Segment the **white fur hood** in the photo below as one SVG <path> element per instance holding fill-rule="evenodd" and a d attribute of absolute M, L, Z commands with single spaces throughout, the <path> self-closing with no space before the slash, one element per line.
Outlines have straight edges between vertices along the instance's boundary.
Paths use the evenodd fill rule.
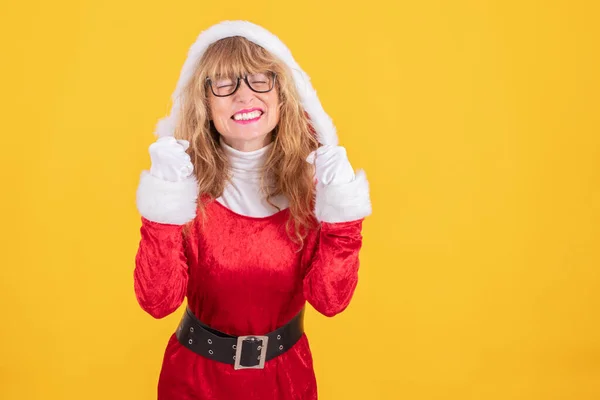
<path fill-rule="evenodd" d="M 290 51 L 278 37 L 264 28 L 248 21 L 224 21 L 210 27 L 199 34 L 196 40 L 189 49 L 187 58 L 182 68 L 178 82 L 172 97 L 173 106 L 169 115 L 158 122 L 155 133 L 158 137 L 167 136 L 172 136 L 174 132 L 175 122 L 179 112 L 181 100 L 181 94 L 183 89 L 192 77 L 198 62 L 210 44 L 226 37 L 241 36 L 261 46 L 283 61 L 290 69 L 304 109 L 310 117 L 311 122 L 316 132 L 320 143 L 328 145 L 338 145 L 338 140 L 335 127 L 331 119 L 324 110 L 311 83 L 310 78 L 300 67 L 294 59 Z"/>

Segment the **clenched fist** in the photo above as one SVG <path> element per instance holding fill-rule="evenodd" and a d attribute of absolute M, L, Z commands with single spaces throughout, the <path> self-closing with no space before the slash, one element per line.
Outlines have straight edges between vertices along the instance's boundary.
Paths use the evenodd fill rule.
<path fill-rule="evenodd" d="M 343 184 L 351 182 L 355 179 L 355 173 L 347 157 L 345 148 L 340 146 L 327 145 L 323 145 L 316 150 L 310 153 L 306 161 L 315 166 L 315 174 L 318 181 L 323 185 L 332 185 Z"/>
<path fill-rule="evenodd" d="M 185 140 L 176 140 L 174 137 L 169 136 L 162 137 L 150 145 L 149 150 L 151 162 L 150 174 L 157 178 L 172 182 L 177 182 L 182 181 L 190 176 L 193 172 L 193 166 L 189 155 L 185 152 L 189 147 L 189 142 Z"/>

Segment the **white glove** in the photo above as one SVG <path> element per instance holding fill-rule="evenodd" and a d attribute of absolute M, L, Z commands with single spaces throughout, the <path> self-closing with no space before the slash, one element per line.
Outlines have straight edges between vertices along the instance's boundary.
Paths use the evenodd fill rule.
<path fill-rule="evenodd" d="M 177 140 L 171 136 L 161 137 L 155 142 L 150 145 L 149 150 L 151 162 L 150 174 L 157 178 L 167 181 L 176 182 L 182 181 L 190 176 L 193 172 L 193 166 L 189 155 L 185 152 L 189 147 L 189 142 L 185 140 Z"/>
<path fill-rule="evenodd" d="M 355 179 L 355 173 L 347 157 L 345 148 L 340 146 L 327 145 L 323 145 L 316 150 L 310 153 L 306 160 L 308 162 L 315 165 L 315 174 L 319 183 L 325 185 L 332 185 L 343 184 L 351 182 Z"/>

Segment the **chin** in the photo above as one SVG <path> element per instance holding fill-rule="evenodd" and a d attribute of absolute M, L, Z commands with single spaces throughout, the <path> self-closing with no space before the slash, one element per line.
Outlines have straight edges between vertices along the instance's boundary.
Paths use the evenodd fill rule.
<path fill-rule="evenodd" d="M 238 140 L 257 140 L 268 136 L 272 130 L 260 129 L 262 130 L 246 131 L 241 130 L 229 136 L 231 139 Z"/>
<path fill-rule="evenodd" d="M 251 134 L 245 133 L 241 134 L 227 135 L 221 135 L 224 139 L 226 143 L 235 145 L 234 147 L 242 143 L 253 143 L 264 142 L 261 144 L 265 145 L 270 142 L 270 134 L 260 133 L 253 133 Z"/>
<path fill-rule="evenodd" d="M 250 141 L 261 140 L 259 139 L 264 138 L 268 135 L 266 134 L 260 133 L 257 133 L 253 134 L 242 134 L 227 136 L 224 138 L 229 139 L 238 141 L 242 140 L 246 141 Z"/>

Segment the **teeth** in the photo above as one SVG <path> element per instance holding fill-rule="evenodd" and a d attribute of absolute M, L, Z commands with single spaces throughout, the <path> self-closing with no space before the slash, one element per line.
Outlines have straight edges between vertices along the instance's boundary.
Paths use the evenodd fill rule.
<path fill-rule="evenodd" d="M 239 113 L 234 115 L 234 120 L 247 120 L 254 119 L 260 116 L 261 114 L 262 113 L 258 110 L 248 113 Z"/>

